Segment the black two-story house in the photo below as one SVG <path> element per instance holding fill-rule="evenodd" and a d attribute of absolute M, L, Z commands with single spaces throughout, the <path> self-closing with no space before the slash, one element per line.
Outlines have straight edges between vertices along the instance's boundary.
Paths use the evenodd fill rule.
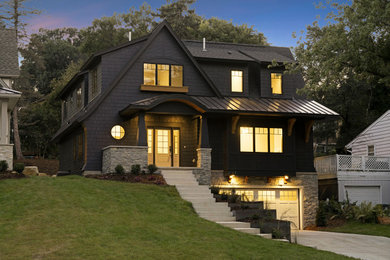
<path fill-rule="evenodd" d="M 292 203 L 296 225 L 302 227 L 304 214 L 307 224 L 312 222 L 316 205 L 317 180 L 313 166 L 312 127 L 313 121 L 338 114 L 316 102 L 296 97 L 296 90 L 304 86 L 302 75 L 284 74 L 284 63 L 295 62 L 289 48 L 240 44 L 179 40 L 167 22 L 162 22 L 153 32 L 146 36 L 93 55 L 59 94 L 62 101 L 62 125 L 54 137 L 60 147 L 60 173 L 93 174 L 113 172 L 116 165 L 121 164 L 128 172 L 133 164 L 154 164 L 160 167 L 192 167 L 206 185 L 217 179 L 220 184 L 224 182 L 214 176 L 230 176 L 225 188 L 236 186 L 254 200 L 269 199 L 271 207 L 284 207 L 283 198 Z M 280 66 L 269 66 L 273 61 L 279 62 Z"/>

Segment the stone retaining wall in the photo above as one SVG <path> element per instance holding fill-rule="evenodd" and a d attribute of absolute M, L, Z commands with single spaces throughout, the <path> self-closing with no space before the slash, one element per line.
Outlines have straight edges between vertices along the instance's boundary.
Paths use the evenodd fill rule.
<path fill-rule="evenodd" d="M 125 172 L 131 172 L 131 166 L 137 164 L 141 165 L 141 169 L 147 166 L 148 161 L 147 146 L 110 146 L 103 148 L 102 171 L 103 174 L 110 173 L 115 173 L 115 167 L 119 164 L 123 166 Z"/>

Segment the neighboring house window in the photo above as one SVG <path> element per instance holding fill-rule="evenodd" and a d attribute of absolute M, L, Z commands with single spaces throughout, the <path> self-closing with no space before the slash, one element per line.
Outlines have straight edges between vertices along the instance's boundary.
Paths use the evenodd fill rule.
<path fill-rule="evenodd" d="M 166 86 L 183 87 L 183 66 L 178 65 L 160 64 L 156 64 L 144 63 L 144 85 L 153 86 Z"/>
<path fill-rule="evenodd" d="M 243 152 L 254 152 L 252 151 L 258 152 L 269 153 L 267 152 L 274 153 L 283 153 L 283 128 L 275 128 L 253 127 L 240 127 L 240 151 Z"/>
<path fill-rule="evenodd" d="M 159 86 L 168 86 L 170 85 L 169 78 L 169 65 L 162 64 L 158 64 L 157 69 L 157 81 Z"/>
<path fill-rule="evenodd" d="M 76 105 L 78 109 L 81 108 L 82 104 L 82 90 L 80 86 L 77 90 L 76 95 Z"/>
<path fill-rule="evenodd" d="M 93 99 L 98 93 L 98 87 L 97 72 L 97 68 L 96 68 L 91 71 L 91 99 Z"/>
<path fill-rule="evenodd" d="M 272 94 L 282 94 L 282 74 L 280 73 L 271 73 L 271 82 Z"/>
<path fill-rule="evenodd" d="M 171 68 L 171 85 L 174 86 L 182 87 L 183 85 L 183 66 L 176 65 L 172 65 Z"/>
<path fill-rule="evenodd" d="M 368 145 L 368 156 L 374 156 L 375 154 L 375 150 L 374 145 Z"/>
<path fill-rule="evenodd" d="M 235 70 L 231 71 L 231 91 L 234 92 L 243 92 L 243 71 L 242 71 Z"/>

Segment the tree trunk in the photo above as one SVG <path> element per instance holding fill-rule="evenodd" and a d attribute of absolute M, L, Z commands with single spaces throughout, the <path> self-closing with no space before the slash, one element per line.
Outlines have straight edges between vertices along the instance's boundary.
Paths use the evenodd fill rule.
<path fill-rule="evenodd" d="M 21 145 L 19 133 L 18 124 L 18 108 L 19 107 L 15 106 L 12 113 L 13 115 L 13 121 L 14 139 L 14 143 L 16 154 L 16 159 L 22 159 L 24 158 L 21 150 Z"/>

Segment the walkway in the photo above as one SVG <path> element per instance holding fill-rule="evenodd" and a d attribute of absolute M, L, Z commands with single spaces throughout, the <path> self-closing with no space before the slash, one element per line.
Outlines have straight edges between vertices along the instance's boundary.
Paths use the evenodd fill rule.
<path fill-rule="evenodd" d="M 331 232 L 313 231 L 297 231 L 297 240 L 298 244 L 316 248 L 322 250 L 329 251 L 348 256 L 363 259 L 377 260 L 386 259 L 386 260 L 390 259 L 390 238 L 375 236 L 352 234 Z"/>

